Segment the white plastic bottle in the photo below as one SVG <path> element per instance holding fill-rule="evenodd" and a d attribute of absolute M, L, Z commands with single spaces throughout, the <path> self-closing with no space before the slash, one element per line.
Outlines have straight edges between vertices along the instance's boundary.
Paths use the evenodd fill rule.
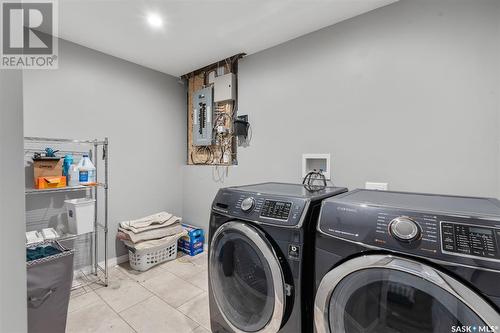
<path fill-rule="evenodd" d="M 68 186 L 75 186 L 79 185 L 79 170 L 77 165 L 76 164 L 72 164 L 69 169 L 68 176 Z"/>
<path fill-rule="evenodd" d="M 87 154 L 84 154 L 82 159 L 80 161 L 78 166 L 79 174 L 79 180 L 80 184 L 85 185 L 91 184 L 96 182 L 96 169 L 92 162 Z"/>

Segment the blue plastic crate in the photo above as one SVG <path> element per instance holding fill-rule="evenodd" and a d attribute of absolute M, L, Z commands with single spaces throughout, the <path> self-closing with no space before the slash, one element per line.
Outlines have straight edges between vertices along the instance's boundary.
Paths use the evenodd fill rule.
<path fill-rule="evenodd" d="M 178 244 L 178 249 L 183 252 L 191 256 L 194 256 L 198 254 L 203 252 L 204 234 L 203 230 L 189 225 L 183 224 L 184 229 L 188 232 L 188 235 L 179 239 Z"/>

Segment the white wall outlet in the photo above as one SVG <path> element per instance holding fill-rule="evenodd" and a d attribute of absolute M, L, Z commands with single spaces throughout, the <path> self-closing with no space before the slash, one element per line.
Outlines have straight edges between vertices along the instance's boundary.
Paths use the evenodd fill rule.
<path fill-rule="evenodd" d="M 326 179 L 329 180 L 331 179 L 330 166 L 330 158 L 331 158 L 330 154 L 302 154 L 302 177 L 304 177 L 310 172 L 314 170 L 318 171 L 321 169 Z"/>
<path fill-rule="evenodd" d="M 378 190 L 388 190 L 388 183 L 376 182 L 366 182 L 365 185 L 365 189 Z"/>

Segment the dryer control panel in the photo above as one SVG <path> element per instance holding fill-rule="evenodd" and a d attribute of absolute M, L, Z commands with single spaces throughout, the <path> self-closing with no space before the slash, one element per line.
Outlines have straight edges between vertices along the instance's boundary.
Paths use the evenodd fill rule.
<path fill-rule="evenodd" d="M 306 199 L 301 198 L 273 196 L 265 194 L 242 192 L 235 195 L 234 191 L 228 192 L 220 191 L 213 203 L 212 208 L 215 212 L 224 213 L 239 218 L 273 225 L 290 226 L 290 227 L 299 225 L 304 211 L 308 203 Z"/>
<path fill-rule="evenodd" d="M 262 207 L 260 216 L 266 218 L 274 218 L 284 220 L 288 220 L 292 206 L 292 202 L 283 201 L 269 200 L 266 199 Z"/>

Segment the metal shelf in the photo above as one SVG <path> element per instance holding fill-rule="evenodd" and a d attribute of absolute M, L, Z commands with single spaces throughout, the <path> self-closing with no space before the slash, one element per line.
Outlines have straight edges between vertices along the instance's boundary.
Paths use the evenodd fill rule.
<path fill-rule="evenodd" d="M 76 239 L 79 237 L 81 237 L 95 233 L 92 230 L 91 232 L 79 234 L 65 234 L 53 239 L 49 239 L 34 243 L 26 244 L 26 248 L 37 246 L 44 243 L 52 241 L 62 242 Z"/>
<path fill-rule="evenodd" d="M 24 137 L 25 142 L 26 141 L 33 142 L 37 142 L 58 143 L 64 143 L 85 144 L 93 144 L 102 145 L 107 144 L 107 140 L 102 141 L 96 140 L 85 140 L 69 139 L 55 138 L 33 137 Z"/>
<path fill-rule="evenodd" d="M 32 194 L 53 193 L 64 192 L 79 191 L 91 189 L 95 187 L 106 187 L 106 185 L 101 183 L 94 185 L 84 185 L 70 186 L 59 188 L 40 189 L 32 188 L 28 188 L 24 191 L 26 195 Z"/>
<path fill-rule="evenodd" d="M 105 279 L 105 269 L 98 265 L 98 270 L 96 273 L 88 272 L 83 269 L 79 270 L 75 272 L 75 277 L 71 289 L 73 291 L 85 287 L 93 285 L 98 284 L 102 285 L 106 287 L 108 284 L 102 281 Z"/>
<path fill-rule="evenodd" d="M 91 235 L 91 243 L 88 248 L 91 252 L 91 270 L 90 275 L 85 276 L 86 284 L 101 283 L 106 286 L 108 285 L 108 222 L 109 218 L 108 201 L 108 163 L 109 147 L 108 138 L 101 140 L 79 140 L 55 138 L 31 137 L 25 137 L 25 150 L 26 151 L 26 144 L 32 143 L 63 144 L 81 144 L 89 146 L 89 155 L 93 157 L 93 161 L 96 168 L 96 177 L 99 173 L 98 161 L 103 159 L 104 163 L 103 168 L 104 182 L 93 185 L 81 185 L 59 188 L 44 189 L 26 188 L 24 195 L 49 194 L 84 191 L 87 195 L 87 190 L 91 190 L 90 194 L 96 201 L 94 217 L 94 230 L 86 234 L 78 235 L 65 234 L 53 241 L 65 241 L 73 239 L 83 235 Z M 99 258 L 98 252 L 103 245 L 104 256 L 104 267 L 98 264 Z M 104 216 L 103 223 L 98 222 L 98 207 L 104 207 Z M 104 244 L 100 245 L 98 234 L 101 227 L 104 233 Z M 99 204 L 98 197 L 101 198 L 101 194 L 98 195 L 98 187 L 103 188 L 103 206 Z M 102 146 L 102 159 L 98 154 L 98 148 Z M 31 246 L 37 244 L 29 244 Z"/>

